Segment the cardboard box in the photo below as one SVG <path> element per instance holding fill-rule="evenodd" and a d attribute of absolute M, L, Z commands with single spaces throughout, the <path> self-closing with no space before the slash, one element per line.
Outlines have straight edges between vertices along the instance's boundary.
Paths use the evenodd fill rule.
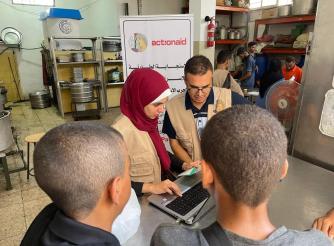
<path fill-rule="evenodd" d="M 262 12 L 262 19 L 273 18 L 279 17 L 278 16 L 278 9 L 276 6 L 275 8 L 263 9 Z"/>
<path fill-rule="evenodd" d="M 225 6 L 225 0 L 216 0 L 216 5 L 219 6 Z"/>

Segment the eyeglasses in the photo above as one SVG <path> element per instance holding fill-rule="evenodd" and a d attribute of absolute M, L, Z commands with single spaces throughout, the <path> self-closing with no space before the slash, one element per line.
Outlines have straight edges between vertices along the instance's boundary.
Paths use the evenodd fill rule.
<path fill-rule="evenodd" d="M 210 91 L 212 87 L 211 85 L 207 85 L 202 87 L 198 87 L 190 85 L 189 86 L 187 89 L 189 93 L 195 94 L 200 92 L 200 91 L 205 94 L 206 94 Z"/>

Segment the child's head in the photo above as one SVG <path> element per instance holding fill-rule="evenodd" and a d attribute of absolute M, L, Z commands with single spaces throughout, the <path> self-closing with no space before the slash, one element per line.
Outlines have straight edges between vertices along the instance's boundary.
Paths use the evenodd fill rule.
<path fill-rule="evenodd" d="M 66 215 L 77 220 L 85 218 L 95 209 L 98 204 L 104 204 L 111 212 L 112 208 L 116 214 L 121 212 L 127 201 L 130 195 L 130 181 L 127 157 L 127 151 L 124 144 L 123 139 L 119 132 L 110 127 L 94 122 L 74 122 L 67 123 L 52 129 L 40 140 L 35 149 L 34 154 L 34 162 L 35 176 L 38 184 L 41 188 Z"/>
<path fill-rule="evenodd" d="M 204 161 L 203 166 L 203 185 L 207 188 L 213 188 L 214 184 L 219 182 L 233 201 L 244 204 L 250 207 L 256 207 L 262 203 L 267 201 L 273 189 L 280 179 L 285 176 L 287 169 L 287 139 L 283 128 L 278 120 L 267 111 L 252 105 L 241 105 L 235 106 L 216 114 L 208 123 L 204 129 L 201 141 L 201 147 Z"/>

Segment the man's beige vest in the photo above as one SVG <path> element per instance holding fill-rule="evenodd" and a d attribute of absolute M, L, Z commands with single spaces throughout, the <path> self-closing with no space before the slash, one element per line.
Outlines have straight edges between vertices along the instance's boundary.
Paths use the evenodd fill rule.
<path fill-rule="evenodd" d="M 166 105 L 166 108 L 172 125 L 175 130 L 176 134 L 176 138 L 184 149 L 185 149 L 193 161 L 200 160 L 202 159 L 202 156 L 200 146 L 200 142 L 198 134 L 194 117 L 191 109 L 186 110 L 185 105 L 185 93 L 173 97 Z M 208 104 L 208 120 L 216 113 L 227 108 L 231 107 L 231 90 L 223 88 L 213 87 L 214 95 L 214 104 Z"/>
<path fill-rule="evenodd" d="M 161 168 L 160 161 L 153 143 L 148 133 L 144 131 L 138 130 L 129 119 L 129 118 L 122 114 L 119 118 L 118 117 L 112 126 L 121 133 L 123 137 L 129 154 L 130 160 L 130 172 L 131 180 L 137 182 L 150 182 L 157 183 L 161 181 Z"/>

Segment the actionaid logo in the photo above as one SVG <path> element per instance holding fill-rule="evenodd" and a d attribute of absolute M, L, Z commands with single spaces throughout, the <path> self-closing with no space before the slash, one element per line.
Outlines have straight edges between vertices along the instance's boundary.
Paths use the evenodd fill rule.
<path fill-rule="evenodd" d="M 170 46 L 187 45 L 187 39 L 185 38 L 179 38 L 181 39 L 177 39 L 173 40 L 175 39 L 167 40 L 162 39 L 160 40 L 152 40 L 151 44 L 153 45 L 151 46 Z"/>
<path fill-rule="evenodd" d="M 147 39 L 144 34 L 139 33 L 135 33 L 129 38 L 128 43 L 129 41 L 129 45 L 134 52 L 142 52 L 146 50 L 148 42 L 147 43 Z"/>

